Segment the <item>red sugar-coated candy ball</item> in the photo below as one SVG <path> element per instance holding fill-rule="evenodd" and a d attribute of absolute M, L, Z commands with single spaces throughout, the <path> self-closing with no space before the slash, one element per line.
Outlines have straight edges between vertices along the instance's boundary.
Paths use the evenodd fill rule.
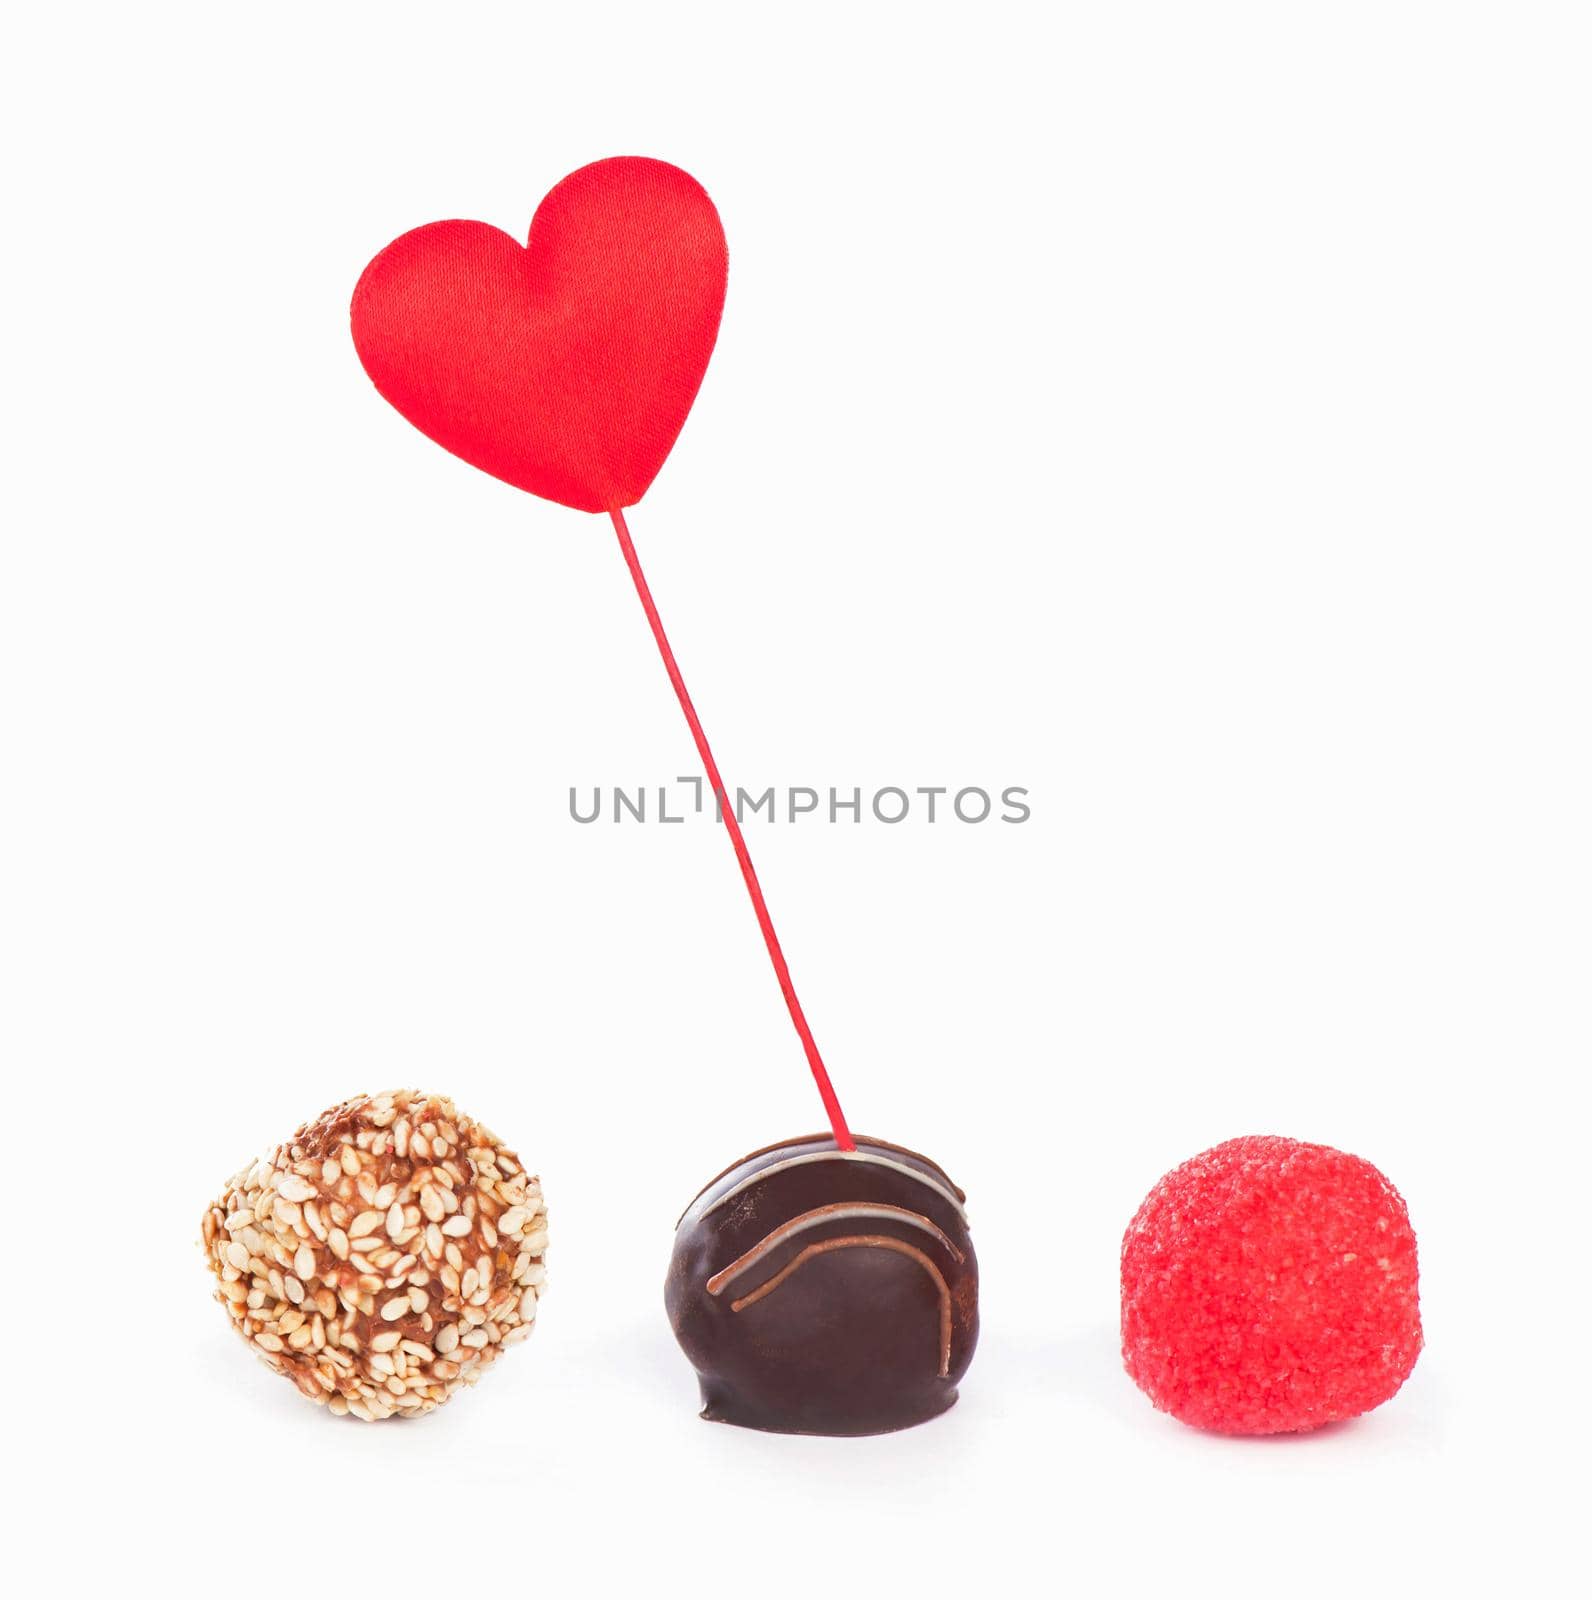
<path fill-rule="evenodd" d="M 1404 1202 L 1392 1184 L 1368 1161 L 1331 1148 L 1268 1135 L 1228 1140 L 1163 1176 L 1141 1206 L 1124 1236 L 1121 1265 L 1122 1347 L 1127 1372 L 1158 1408 L 1191 1425 L 1233 1435 L 1302 1431 L 1360 1415 L 1392 1397 L 1412 1370 L 1423 1342 L 1419 1313 L 1416 1244 Z"/>

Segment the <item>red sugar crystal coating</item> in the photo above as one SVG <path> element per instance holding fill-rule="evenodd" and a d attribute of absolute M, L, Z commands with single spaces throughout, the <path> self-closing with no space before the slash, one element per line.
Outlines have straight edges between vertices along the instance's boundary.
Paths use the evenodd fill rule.
<path fill-rule="evenodd" d="M 1389 1399 L 1407 1378 L 1422 1347 L 1415 1240 L 1402 1197 L 1373 1165 L 1353 1155 L 1280 1137 L 1254 1136 L 1231 1140 L 1193 1158 L 1159 1180 L 1124 1234 L 1121 1263 L 1123 1356 L 1128 1373 L 1157 1407 L 1189 1424 L 1235 1435 L 1302 1431 L 1359 1415 Z"/>

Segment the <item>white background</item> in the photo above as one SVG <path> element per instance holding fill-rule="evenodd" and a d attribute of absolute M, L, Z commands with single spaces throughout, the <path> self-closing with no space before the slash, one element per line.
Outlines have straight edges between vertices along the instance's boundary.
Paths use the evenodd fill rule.
<path fill-rule="evenodd" d="M 992 1593 L 1568 1592 L 1572 1476 L 1585 1442 L 1589 844 L 1589 31 L 1579 5 L 622 6 L 40 6 L 6 26 L 8 507 L 2 580 L 4 1049 L 8 1088 L 7 1446 L 29 1479 L 13 1561 L 116 1583 L 148 1569 L 167 1593 L 502 1591 Z M 708 185 L 731 238 L 731 288 L 718 351 L 681 442 L 631 526 L 732 784 L 1029 786 L 1027 825 L 755 825 L 751 840 L 805 1000 L 855 1126 L 929 1152 L 968 1190 L 984 1275 L 985 1341 L 951 1416 L 889 1439 L 806 1441 L 705 1426 L 660 1307 L 673 1218 L 701 1183 L 745 1149 L 817 1126 L 820 1115 L 719 830 L 572 824 L 568 786 L 669 781 L 695 763 L 606 524 L 526 497 L 466 468 L 409 429 L 368 386 L 347 338 L 347 298 L 366 259 L 408 226 L 463 215 L 522 232 L 541 193 L 573 167 L 614 152 L 670 158 Z M 542 1171 L 554 1225 L 551 1289 L 537 1335 L 452 1406 L 417 1425 L 339 1423 L 248 1358 L 212 1302 L 193 1240 L 203 1205 L 243 1160 L 349 1092 L 415 1083 L 455 1095 Z M 1420 1238 L 1428 1348 L 1404 1393 L 1361 1422 L 1293 1441 L 1204 1438 L 1156 1413 L 1118 1368 L 1116 1261 L 1123 1225 L 1163 1169 L 1227 1136 L 1264 1130 L 1344 1145 L 1376 1161 L 1404 1191 Z"/>

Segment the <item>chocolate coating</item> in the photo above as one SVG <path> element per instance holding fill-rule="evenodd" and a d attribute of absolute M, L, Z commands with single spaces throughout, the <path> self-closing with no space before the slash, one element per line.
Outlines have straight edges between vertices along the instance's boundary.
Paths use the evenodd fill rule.
<path fill-rule="evenodd" d="M 704 1418 L 775 1432 L 853 1436 L 889 1432 L 928 1420 L 952 1406 L 978 1340 L 977 1266 L 960 1191 L 934 1162 L 896 1145 L 859 1136 L 855 1153 L 841 1152 L 828 1134 L 799 1137 L 755 1152 L 728 1169 L 700 1192 L 679 1222 L 664 1295 L 671 1325 L 700 1378 Z"/>

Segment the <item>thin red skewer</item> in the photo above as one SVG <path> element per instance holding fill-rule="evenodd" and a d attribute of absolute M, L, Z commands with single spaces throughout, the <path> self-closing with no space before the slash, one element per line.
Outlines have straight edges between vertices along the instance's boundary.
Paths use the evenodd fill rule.
<path fill-rule="evenodd" d="M 739 823 L 656 608 L 621 510 L 614 507 L 610 512 L 622 552 L 670 680 L 690 730 L 733 847 L 773 968 L 829 1119 L 838 1148 L 849 1151 L 856 1147 L 797 994 Z"/>

